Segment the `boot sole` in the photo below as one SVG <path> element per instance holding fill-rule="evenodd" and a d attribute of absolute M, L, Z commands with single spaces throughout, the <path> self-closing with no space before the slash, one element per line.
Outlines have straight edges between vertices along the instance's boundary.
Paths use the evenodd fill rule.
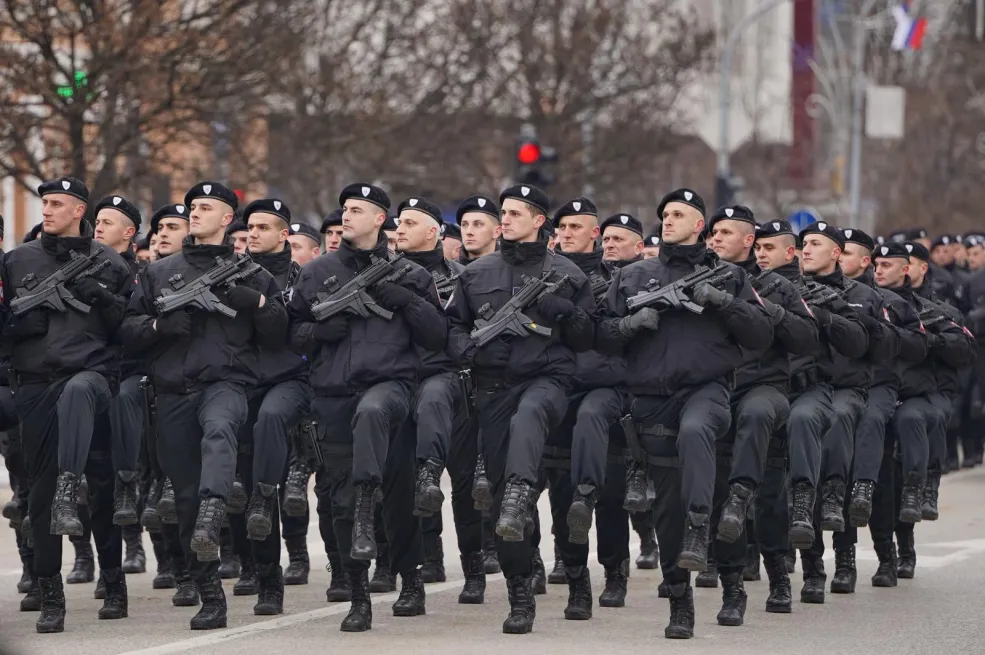
<path fill-rule="evenodd" d="M 116 613 L 108 614 L 98 613 L 97 615 L 99 620 L 113 620 L 125 618 L 128 618 L 128 611 L 125 610 L 121 613 Z"/>
<path fill-rule="evenodd" d="M 628 498 L 624 499 L 623 508 L 625 511 L 636 513 L 645 512 L 649 509 L 647 500 L 646 500 L 645 496 L 638 500 L 634 498 Z"/>
<path fill-rule="evenodd" d="M 178 523 L 177 514 L 175 508 L 172 506 L 170 510 L 163 507 L 159 503 L 158 508 L 158 515 L 162 524 L 175 525 Z"/>
<path fill-rule="evenodd" d="M 810 596 L 806 597 L 801 595 L 801 602 L 805 604 L 824 604 L 825 600 L 823 596 Z"/>
<path fill-rule="evenodd" d="M 836 594 L 851 594 L 855 593 L 855 585 L 847 586 L 837 586 L 832 583 L 830 590 L 831 593 Z"/>
<path fill-rule="evenodd" d="M 486 511 L 492 508 L 493 500 L 491 487 L 484 485 L 473 487 L 472 494 L 475 509 L 481 511 Z"/>
<path fill-rule="evenodd" d="M 815 534 L 813 528 L 794 525 L 789 531 L 789 540 L 792 548 L 797 549 L 809 549 L 813 545 L 815 538 Z"/>
<path fill-rule="evenodd" d="M 295 517 L 302 516 L 308 512 L 308 504 L 306 499 L 286 497 L 283 504 L 282 508 L 285 515 Z"/>
<path fill-rule="evenodd" d="M 40 634 L 48 634 L 59 633 L 64 632 L 64 623 L 62 625 L 47 627 L 36 626 L 36 632 Z"/>
<path fill-rule="evenodd" d="M 354 548 L 350 550 L 350 556 L 353 560 L 366 561 L 370 561 L 377 558 L 377 547 L 374 542 L 372 549 L 367 549 L 364 551 L 356 551 Z"/>
<path fill-rule="evenodd" d="M 139 564 L 127 566 L 125 563 L 122 568 L 122 569 L 125 574 L 141 574 L 146 573 L 146 564 Z"/>
<path fill-rule="evenodd" d="M 921 522 L 922 516 L 919 510 L 901 510 L 899 516 L 899 521 L 905 523 L 912 523 Z"/>
<path fill-rule="evenodd" d="M 83 533 L 83 528 L 81 522 L 77 519 L 64 521 L 57 521 L 54 526 L 53 535 L 66 536 L 81 536 Z"/>
<path fill-rule="evenodd" d="M 718 588 L 718 580 L 717 576 L 713 579 L 696 578 L 695 583 L 695 588 Z"/>
<path fill-rule="evenodd" d="M 518 530 L 515 525 L 501 521 L 500 519 L 495 526 L 495 533 L 505 541 L 510 542 L 521 542 L 524 540 L 525 532 L 525 525 Z"/>
<path fill-rule="evenodd" d="M 503 630 L 503 634 L 528 634 L 532 632 L 532 626 L 510 627 L 504 625 Z"/>
<path fill-rule="evenodd" d="M 894 588 L 898 586 L 897 582 L 893 581 L 892 583 L 888 582 L 884 583 L 880 581 L 878 582 L 874 580 L 872 582 L 872 587 L 879 588 Z"/>
<path fill-rule="evenodd" d="M 417 496 L 416 510 L 421 512 L 433 515 L 441 512 L 441 509 L 445 499 L 443 493 L 437 488 L 432 488 L 426 490 Z"/>
<path fill-rule="evenodd" d="M 569 542 L 579 545 L 587 544 L 589 540 L 589 535 L 592 525 L 593 512 L 588 506 L 583 503 L 572 503 L 567 514 L 567 523 L 569 530 Z"/>
<path fill-rule="evenodd" d="M 718 527 L 717 540 L 730 544 L 735 543 L 740 537 L 744 529 L 744 525 L 731 520 L 727 520 L 723 517 L 720 521 Z"/>
<path fill-rule="evenodd" d="M 691 571 L 697 571 L 702 572 L 706 570 L 707 566 L 707 559 L 701 559 L 696 554 L 684 552 L 679 556 L 678 565 L 680 568 Z"/>
<path fill-rule="evenodd" d="M 155 509 L 146 508 L 141 514 L 139 523 L 147 530 L 154 532 L 160 530 L 161 523 L 160 516 Z"/>
<path fill-rule="evenodd" d="M 200 624 L 190 623 L 190 630 L 205 630 L 222 629 L 227 627 L 227 620 L 224 616 L 223 618 L 217 621 L 213 624 L 205 625 L 207 624 Z"/>
<path fill-rule="evenodd" d="M 283 614 L 283 608 L 276 608 L 272 609 L 264 608 L 258 608 L 254 607 L 254 616 L 271 616 Z"/>
<path fill-rule="evenodd" d="M 638 558 L 635 562 L 636 568 L 643 570 L 653 570 L 658 568 L 659 564 L 656 558 Z"/>
<path fill-rule="evenodd" d="M 484 596 L 480 597 L 464 597 L 460 595 L 458 599 L 458 604 L 473 605 L 484 605 Z"/>
<path fill-rule="evenodd" d="M 932 521 L 936 521 L 939 517 L 939 511 L 930 511 L 921 509 L 921 516 L 922 520 Z"/>
<path fill-rule="evenodd" d="M 22 603 L 20 606 L 20 612 L 40 612 L 42 608 L 41 602 L 39 598 L 37 606 L 31 605 L 26 605 L 26 606 Z"/>
<path fill-rule="evenodd" d="M 196 607 L 200 605 L 200 599 L 196 598 L 194 602 L 185 600 L 176 601 L 172 599 L 172 603 L 174 607 Z"/>
<path fill-rule="evenodd" d="M 327 590 L 326 595 L 326 602 L 334 603 L 343 602 L 351 602 L 351 592 L 347 591 L 343 592 L 330 590 Z"/>
<path fill-rule="evenodd" d="M 426 615 L 426 607 L 422 606 L 412 608 L 402 609 L 393 608 L 392 613 L 394 617 L 408 618 L 413 617 Z"/>
<path fill-rule="evenodd" d="M 567 578 L 563 571 L 559 573 L 552 571 L 547 578 L 547 583 L 552 585 L 561 584 L 567 584 Z"/>
<path fill-rule="evenodd" d="M 155 579 L 152 583 L 152 588 L 157 590 L 166 589 L 174 589 L 177 587 L 177 583 L 175 579 L 167 580 L 161 580 Z"/>
<path fill-rule="evenodd" d="M 619 608 L 625 606 L 625 598 L 620 599 L 616 600 L 604 599 L 600 597 L 598 602 L 600 607 L 613 608 Z"/>
<path fill-rule="evenodd" d="M 287 578 L 285 575 L 284 581 L 285 586 L 293 586 L 308 585 L 308 576 L 306 575 L 303 577 L 295 577 Z"/>
<path fill-rule="evenodd" d="M 871 517 L 872 506 L 871 503 L 859 500 L 853 500 L 849 508 L 849 517 L 854 527 L 866 527 Z"/>
<path fill-rule="evenodd" d="M 744 622 L 744 618 L 734 619 L 726 619 L 716 618 L 718 625 L 728 627 L 738 627 L 742 626 Z"/>
<path fill-rule="evenodd" d="M 820 524 L 821 530 L 829 532 L 844 532 L 845 528 L 845 523 L 843 519 L 839 521 L 837 520 L 829 519 L 827 520 L 822 520 Z"/>
<path fill-rule="evenodd" d="M 788 614 L 792 613 L 792 606 L 789 604 L 785 605 L 767 605 L 765 609 L 766 613 L 777 613 Z"/>
<path fill-rule="evenodd" d="M 347 626 L 344 622 L 340 627 L 340 631 L 345 632 L 355 633 L 364 632 L 368 631 L 372 629 L 372 624 L 371 622 L 365 626 L 357 626 L 351 625 Z"/>
<path fill-rule="evenodd" d="M 677 630 L 673 630 L 665 629 L 665 638 L 668 639 L 682 640 L 689 639 L 693 637 L 693 631 Z"/>
<path fill-rule="evenodd" d="M 129 526 L 138 524 L 139 518 L 135 510 L 130 511 L 115 512 L 113 516 L 113 524 L 121 526 Z"/>
<path fill-rule="evenodd" d="M 74 577 L 66 578 L 65 584 L 83 584 L 90 583 L 94 581 L 94 575 L 90 574 L 82 578 Z"/>
<path fill-rule="evenodd" d="M 592 615 L 589 611 L 587 614 L 581 611 L 569 612 L 568 610 L 564 610 L 564 616 L 565 620 L 569 620 L 584 621 L 592 619 Z"/>
<path fill-rule="evenodd" d="M 234 596 L 253 596 L 258 595 L 259 591 L 257 587 L 251 588 L 246 588 L 240 587 L 238 588 L 234 586 L 233 593 Z"/>
<path fill-rule="evenodd" d="M 197 536 L 193 535 L 191 539 L 190 550 L 195 553 L 198 559 L 203 562 L 218 561 L 220 558 L 219 550 L 220 551 L 219 545 L 207 537 Z"/>
<path fill-rule="evenodd" d="M 247 539 L 255 541 L 264 541 L 270 534 L 272 530 L 272 522 L 265 517 L 257 515 L 252 515 L 247 518 Z"/>

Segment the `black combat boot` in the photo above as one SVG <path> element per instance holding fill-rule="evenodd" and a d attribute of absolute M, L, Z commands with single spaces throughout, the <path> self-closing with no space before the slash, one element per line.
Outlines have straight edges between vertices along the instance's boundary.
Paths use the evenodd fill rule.
<path fill-rule="evenodd" d="M 740 483 L 731 483 L 729 493 L 724 503 L 718 527 L 717 539 L 729 544 L 734 543 L 741 535 L 745 527 L 748 510 L 753 500 L 756 491 Z"/>
<path fill-rule="evenodd" d="M 272 528 L 272 520 L 274 509 L 274 505 L 277 501 L 276 494 L 277 490 L 276 486 L 262 483 L 257 483 L 248 502 L 246 513 L 247 538 L 254 541 L 263 541 L 270 535 Z"/>
<path fill-rule="evenodd" d="M 688 511 L 684 534 L 682 551 L 679 557 L 678 566 L 689 571 L 704 571 L 707 567 L 710 520 L 709 514 Z"/>
<path fill-rule="evenodd" d="M 79 584 L 92 582 L 95 576 L 94 571 L 94 563 L 93 552 L 91 544 L 87 542 L 73 544 L 76 553 L 76 556 L 72 571 L 67 576 L 65 582 L 68 584 Z"/>
<path fill-rule="evenodd" d="M 356 485 L 355 510 L 350 557 L 355 560 L 366 561 L 375 559 L 378 553 L 374 527 L 375 508 L 380 496 L 379 487 L 364 483 Z"/>
<path fill-rule="evenodd" d="M 747 596 L 741 571 L 721 575 L 722 586 L 723 590 L 722 595 L 723 605 L 717 616 L 718 624 L 722 626 L 742 626 L 744 619 L 744 615 L 747 604 Z"/>
<path fill-rule="evenodd" d="M 200 601 L 199 593 L 198 589 L 187 571 L 178 571 L 176 577 L 177 586 L 175 592 L 172 597 L 172 604 L 177 607 L 189 607 L 199 605 Z"/>
<path fill-rule="evenodd" d="M 906 474 L 905 482 L 902 488 L 900 504 L 899 521 L 905 523 L 913 523 L 920 522 L 922 518 L 921 506 L 925 482 L 921 480 L 918 474 L 912 473 Z"/>
<path fill-rule="evenodd" d="M 372 607 L 370 599 L 370 593 L 368 575 L 368 570 L 362 570 L 357 576 L 349 574 L 351 585 L 351 606 L 347 615 L 341 623 L 340 630 L 344 632 L 363 632 L 372 629 Z"/>
<path fill-rule="evenodd" d="M 284 514 L 288 516 L 299 517 L 304 516 L 308 511 L 308 488 L 311 472 L 307 465 L 300 461 L 295 461 L 290 465 L 283 489 L 284 495 L 282 506 Z"/>
<path fill-rule="evenodd" d="M 239 577 L 233 587 L 233 592 L 234 596 L 246 596 L 257 595 L 259 591 L 258 573 L 252 556 L 245 558 L 241 563 L 241 569 Z M 278 575 L 280 578 L 281 574 L 278 566 Z M 281 577 L 281 585 L 283 581 Z"/>
<path fill-rule="evenodd" d="M 872 500 L 875 486 L 875 482 L 870 480 L 856 480 L 853 486 L 851 502 L 849 508 L 849 515 L 851 523 L 853 527 L 866 527 L 871 517 L 872 507 Z"/>
<path fill-rule="evenodd" d="M 532 550 L 532 574 L 530 578 L 533 595 L 543 595 L 547 593 L 546 568 L 538 547 Z"/>
<path fill-rule="evenodd" d="M 199 587 L 202 603 L 200 610 L 190 621 L 190 629 L 195 630 L 207 630 L 223 628 L 227 627 L 227 606 L 221 580 L 218 576 L 211 576 L 202 581 Z"/>
<path fill-rule="evenodd" d="M 392 605 L 393 617 L 412 617 L 426 614 L 425 591 L 424 584 L 419 570 L 406 574 L 401 574 L 401 588 L 398 598 Z"/>
<path fill-rule="evenodd" d="M 645 570 L 650 570 L 658 568 L 659 564 L 659 558 L 658 545 L 656 539 L 654 529 L 650 529 L 640 535 L 641 540 L 640 551 L 640 555 L 636 558 L 635 563 L 637 568 Z"/>
<path fill-rule="evenodd" d="M 786 558 L 780 555 L 772 554 L 765 557 L 765 567 L 769 581 L 770 589 L 766 604 L 766 613 L 792 613 L 792 595 L 791 584 L 787 568 Z"/>
<path fill-rule="evenodd" d="M 804 550 L 801 554 L 804 584 L 801 591 L 801 602 L 811 604 L 823 604 L 825 600 L 825 586 L 826 576 L 823 561 L 820 557 L 815 558 Z"/>
<path fill-rule="evenodd" d="M 569 542 L 576 544 L 587 544 L 594 514 L 598 499 L 598 491 L 595 486 L 587 484 L 579 484 L 574 491 L 572 502 L 567 515 L 567 523 L 569 530 Z"/>
<path fill-rule="evenodd" d="M 209 497 L 201 500 L 194 530 L 191 539 L 190 548 L 201 562 L 218 561 L 220 557 L 220 532 L 226 511 L 226 503 L 219 497 Z"/>
<path fill-rule="evenodd" d="M 135 524 L 123 528 L 123 535 L 126 546 L 126 555 L 122 565 L 123 572 L 127 574 L 137 574 L 146 572 L 146 554 L 143 547 L 140 528 Z"/>
<path fill-rule="evenodd" d="M 458 598 L 458 604 L 483 604 L 486 582 L 482 553 L 478 552 L 461 555 L 462 568 L 465 578 L 464 586 Z"/>
<path fill-rule="evenodd" d="M 19 594 L 26 594 L 31 587 L 32 583 L 29 566 L 26 563 L 22 565 L 22 575 L 16 586 Z"/>
<path fill-rule="evenodd" d="M 897 577 L 901 579 L 911 579 L 915 576 L 916 556 L 913 532 L 911 532 L 906 543 L 901 542 L 899 545 L 899 552 L 897 566 Z"/>
<path fill-rule="evenodd" d="M 871 583 L 873 587 L 896 587 L 898 583 L 897 572 L 897 554 L 895 544 L 890 543 L 888 547 L 884 545 L 878 545 L 876 548 L 879 564 L 876 572 L 871 579 Z"/>
<path fill-rule="evenodd" d="M 567 584 L 567 579 L 565 575 L 564 566 L 559 549 L 555 540 L 554 555 L 554 565 L 547 577 L 547 584 Z"/>
<path fill-rule="evenodd" d="M 605 568 L 605 586 L 603 591 L 599 597 L 599 605 L 602 607 L 608 607 L 613 608 L 620 607 L 624 607 L 628 589 L 628 581 L 624 567 L 621 566 L 616 568 Z"/>
<path fill-rule="evenodd" d="M 103 569 L 100 573 L 100 580 L 104 583 L 106 591 L 103 606 L 98 612 L 98 619 L 119 619 L 128 617 L 128 600 L 125 573 L 120 569 Z"/>
<path fill-rule="evenodd" d="M 921 519 L 935 522 L 939 516 L 938 502 L 941 477 L 941 471 L 928 471 L 927 479 L 923 488 L 921 507 Z"/>
<path fill-rule="evenodd" d="M 104 579 L 101 576 L 96 579 L 96 585 L 93 594 L 93 598 L 97 600 L 104 600 L 106 597 L 106 584 Z"/>
<path fill-rule="evenodd" d="M 21 504 L 18 498 L 15 496 L 4 504 L 2 511 L 2 516 L 10 521 L 10 525 L 14 528 L 18 527 L 22 519 Z"/>
<path fill-rule="evenodd" d="M 306 537 L 293 537 L 285 541 L 289 559 L 289 564 L 284 574 L 284 584 L 289 585 L 307 585 L 310 569 L 310 564 L 307 546 Z"/>
<path fill-rule="evenodd" d="M 140 518 L 140 525 L 149 532 L 160 532 L 162 529 L 162 521 L 157 506 L 159 500 L 161 483 L 155 480 L 150 483 L 149 489 L 144 499 L 144 503 Z"/>
<path fill-rule="evenodd" d="M 850 547 L 842 549 L 836 549 L 835 554 L 835 569 L 830 587 L 831 593 L 847 594 L 854 593 L 857 579 L 856 558 L 856 550 L 854 545 Z"/>
<path fill-rule="evenodd" d="M 75 475 L 69 472 L 65 472 L 58 475 L 51 511 L 50 533 L 54 535 L 71 536 L 80 536 L 83 532 L 83 527 L 78 515 L 79 482 Z"/>
<path fill-rule="evenodd" d="M 486 475 L 485 461 L 483 456 L 479 455 L 477 459 L 477 464 L 475 469 L 472 496 L 474 503 L 474 508 L 479 511 L 488 512 L 491 508 L 493 503 L 492 486 Z"/>
<path fill-rule="evenodd" d="M 624 499 L 623 508 L 629 512 L 645 512 L 649 510 L 648 483 L 646 472 L 644 467 L 632 461 L 627 464 L 626 477 L 626 493 Z"/>
<path fill-rule="evenodd" d="M 373 577 L 369 584 L 369 591 L 372 593 L 387 593 L 396 591 L 396 576 L 389 569 L 389 563 L 382 558 L 377 558 Z"/>
<path fill-rule="evenodd" d="M 138 487 L 139 481 L 138 473 L 131 471 L 119 471 L 115 477 L 114 494 L 114 506 L 113 523 L 122 526 L 137 525 L 139 517 L 138 513 L 139 491 Z"/>
<path fill-rule="evenodd" d="M 815 537 L 813 522 L 813 517 L 815 501 L 815 491 L 807 482 L 799 482 L 793 486 L 791 518 L 791 526 L 789 532 L 790 545 L 791 549 L 809 549 L 813 544 Z"/>
<path fill-rule="evenodd" d="M 175 525 L 178 523 L 173 486 L 169 478 L 165 478 L 157 504 L 157 512 L 162 524 Z"/>
<path fill-rule="evenodd" d="M 566 620 L 589 620 L 592 616 L 593 602 L 590 575 L 588 567 L 579 565 L 565 568 L 569 590 L 568 603 L 563 613 Z"/>
<path fill-rule="evenodd" d="M 329 565 L 331 573 L 330 585 L 326 591 L 326 602 L 351 602 L 351 590 L 348 578 L 342 567 L 340 557 L 329 557 Z"/>
<path fill-rule="evenodd" d="M 425 561 L 420 572 L 423 582 L 427 584 L 443 582 L 447 581 L 443 558 L 444 554 L 442 541 L 440 536 L 435 536 L 433 543 L 429 538 L 425 538 Z"/>
<path fill-rule="evenodd" d="M 512 542 L 521 542 L 525 538 L 530 512 L 530 504 L 532 493 L 531 487 L 526 481 L 513 477 L 506 483 L 501 508 L 501 512 L 495 527 L 495 533 L 505 541 Z"/>
<path fill-rule="evenodd" d="M 761 580 L 760 565 L 760 552 L 758 544 L 747 544 L 747 551 L 746 562 L 743 570 L 742 575 L 744 581 L 757 581 Z"/>
<path fill-rule="evenodd" d="M 25 612 L 34 612 L 41 611 L 42 607 L 42 600 L 41 589 L 36 578 L 32 577 L 30 585 L 26 594 L 20 601 L 20 611 Z"/>
<path fill-rule="evenodd" d="M 441 508 L 444 501 L 444 495 L 441 489 L 441 478 L 444 468 L 444 463 L 434 457 L 418 462 L 415 491 L 415 505 L 414 514 L 418 516 L 427 517 L 441 512 Z"/>
<path fill-rule="evenodd" d="M 665 639 L 689 639 L 693 637 L 695 614 L 692 588 L 686 583 L 677 583 L 668 586 L 670 602 L 670 621 L 665 630 Z"/>
<path fill-rule="evenodd" d="M 253 609 L 255 615 L 259 616 L 278 615 L 283 613 L 284 583 L 281 565 L 277 564 L 267 564 L 258 566 L 258 600 Z"/>
<path fill-rule="evenodd" d="M 796 570 L 796 552 L 792 549 L 787 551 L 785 558 L 787 573 L 790 574 L 794 573 Z"/>
<path fill-rule="evenodd" d="M 719 574 L 716 561 L 713 556 L 709 556 L 707 560 L 707 568 L 703 571 L 699 572 L 695 578 L 695 586 L 699 588 L 718 588 Z"/>
<path fill-rule="evenodd" d="M 238 473 L 235 477 L 229 496 L 227 506 L 227 513 L 235 515 L 244 514 L 248 500 L 245 488 Z"/>
<path fill-rule="evenodd" d="M 823 486 L 822 495 L 821 522 L 821 531 L 843 532 L 845 527 L 844 514 L 844 506 L 846 486 L 843 480 L 837 479 L 826 480 Z"/>
<path fill-rule="evenodd" d="M 166 553 L 166 547 L 163 540 L 153 541 L 153 548 L 157 565 L 157 572 L 152 584 L 152 589 L 173 589 L 178 585 L 175 576 L 171 559 Z"/>
<path fill-rule="evenodd" d="M 670 586 L 664 579 L 658 586 L 658 598 L 665 599 L 669 599 L 671 596 Z"/>
<path fill-rule="evenodd" d="M 532 591 L 530 578 L 523 576 L 512 576 L 507 579 L 507 587 L 510 606 L 510 613 L 503 625 L 503 633 L 508 634 L 526 634 L 532 632 L 536 609 L 536 602 Z"/>
<path fill-rule="evenodd" d="M 40 609 L 41 613 L 36 623 L 36 632 L 41 633 L 59 633 L 64 631 L 64 622 L 66 611 L 66 604 L 61 575 L 47 577 L 38 577 L 38 583 L 42 604 Z"/>
<path fill-rule="evenodd" d="M 226 527 L 220 535 L 220 564 L 217 572 L 219 577 L 224 580 L 238 578 L 242 570 L 242 563 L 239 556 L 233 552 L 231 531 Z"/>

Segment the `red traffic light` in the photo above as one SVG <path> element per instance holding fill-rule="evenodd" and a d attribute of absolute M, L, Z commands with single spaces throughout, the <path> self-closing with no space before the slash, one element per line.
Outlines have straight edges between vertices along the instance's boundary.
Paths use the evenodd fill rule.
<path fill-rule="evenodd" d="M 528 142 L 520 146 L 517 154 L 517 158 L 520 163 L 526 165 L 530 165 L 536 163 L 541 158 L 541 150 L 539 146 L 533 143 Z"/>

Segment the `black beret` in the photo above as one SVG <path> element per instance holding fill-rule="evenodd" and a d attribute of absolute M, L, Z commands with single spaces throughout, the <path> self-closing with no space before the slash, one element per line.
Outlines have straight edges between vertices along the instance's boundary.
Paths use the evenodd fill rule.
<path fill-rule="evenodd" d="M 694 207 L 704 216 L 706 211 L 704 202 L 700 195 L 690 189 L 682 188 L 671 192 L 664 196 L 657 207 L 657 217 L 663 219 L 663 212 L 666 205 L 672 202 L 679 202 Z"/>
<path fill-rule="evenodd" d="M 98 215 L 99 211 L 104 208 L 109 208 L 114 209 L 124 214 L 134 225 L 139 230 L 141 223 L 141 217 L 139 209 L 126 199 L 121 196 L 107 196 L 100 200 L 94 208 L 93 216 Z"/>
<path fill-rule="evenodd" d="M 855 243 L 861 245 L 871 251 L 875 248 L 875 242 L 870 236 L 863 231 L 855 228 L 848 228 L 843 231 L 846 243 Z"/>
<path fill-rule="evenodd" d="M 327 233 L 328 229 L 333 226 L 342 226 L 342 219 L 343 209 L 336 209 L 323 219 L 321 226 L 320 231 L 323 234 Z"/>
<path fill-rule="evenodd" d="M 919 227 L 911 228 L 906 231 L 907 240 L 910 241 L 917 239 L 927 238 L 928 232 L 925 228 Z"/>
<path fill-rule="evenodd" d="M 930 252 L 924 245 L 916 242 L 908 242 L 904 244 L 905 250 L 912 256 L 926 262 L 930 262 Z"/>
<path fill-rule="evenodd" d="M 561 219 L 567 216 L 582 215 L 598 216 L 597 206 L 589 199 L 584 197 L 577 197 L 567 202 L 558 209 L 555 213 L 552 222 L 556 228 L 559 224 Z"/>
<path fill-rule="evenodd" d="M 801 240 L 809 234 L 819 234 L 828 238 L 835 242 L 839 248 L 843 248 L 845 244 L 845 237 L 843 232 L 837 227 L 825 221 L 819 221 L 809 225 L 800 232 Z"/>
<path fill-rule="evenodd" d="M 549 199 L 546 193 L 538 188 L 531 185 L 519 184 L 507 188 L 499 196 L 501 206 L 506 199 L 511 198 L 519 200 L 527 203 L 538 209 L 541 213 L 546 215 L 549 207 Z"/>
<path fill-rule="evenodd" d="M 227 227 L 225 231 L 226 236 L 231 235 L 237 232 L 245 231 L 249 230 L 248 226 L 244 223 L 237 220 L 233 220 Z"/>
<path fill-rule="evenodd" d="M 241 220 L 248 225 L 248 220 L 251 214 L 256 213 L 266 213 L 274 215 L 290 224 L 291 218 L 291 212 L 288 206 L 279 199 L 269 198 L 265 198 L 256 200 L 248 204 L 243 210 Z"/>
<path fill-rule="evenodd" d="M 456 223 L 460 224 L 464 214 L 472 212 L 478 212 L 488 214 L 497 221 L 501 220 L 500 208 L 494 201 L 484 196 L 479 195 L 475 195 L 467 198 L 459 205 L 456 211 Z"/>
<path fill-rule="evenodd" d="M 148 236 L 140 239 L 136 242 L 136 251 L 145 250 L 150 250 L 150 237 Z"/>
<path fill-rule="evenodd" d="M 657 231 L 644 238 L 644 247 L 656 247 L 660 245 L 660 236 L 659 231 Z"/>
<path fill-rule="evenodd" d="M 383 224 L 380 229 L 384 231 L 396 231 L 398 227 L 399 223 L 399 216 L 395 213 L 388 213 L 388 214 Z"/>
<path fill-rule="evenodd" d="M 387 193 L 377 186 L 365 183 L 354 183 L 345 187 L 342 191 L 339 197 L 339 202 L 340 206 L 344 206 L 346 200 L 351 198 L 369 202 L 381 208 L 385 211 L 389 211 L 391 203 Z"/>
<path fill-rule="evenodd" d="M 189 221 L 189 211 L 185 205 L 179 203 L 166 205 L 158 209 L 153 215 L 150 222 L 150 234 L 155 234 L 158 230 L 160 221 L 169 217 L 174 217 Z"/>
<path fill-rule="evenodd" d="M 718 209 L 707 222 L 706 228 L 710 234 L 715 223 L 721 220 L 735 220 L 749 223 L 755 227 L 756 225 L 755 218 L 751 209 L 743 205 L 735 205 L 724 207 Z"/>
<path fill-rule="evenodd" d="M 452 238 L 460 241 L 462 240 L 461 227 L 456 223 L 441 223 L 440 232 L 442 238 Z"/>
<path fill-rule="evenodd" d="M 184 204 L 190 207 L 193 200 L 200 198 L 210 198 L 218 200 L 228 205 L 234 210 L 238 209 L 239 203 L 238 198 L 234 192 L 223 184 L 216 182 L 205 181 L 197 184 L 190 189 L 186 194 L 184 200 Z"/>
<path fill-rule="evenodd" d="M 49 194 L 61 194 L 70 195 L 88 204 L 89 195 L 89 191 L 86 185 L 80 180 L 74 177 L 67 176 L 44 182 L 38 186 L 38 194 L 42 197 Z"/>
<path fill-rule="evenodd" d="M 313 240 L 317 245 L 321 245 L 321 233 L 308 223 L 295 223 L 290 225 L 290 235 L 300 235 L 305 236 Z"/>
<path fill-rule="evenodd" d="M 966 248 L 983 245 L 983 241 L 985 241 L 985 235 L 978 233 L 971 233 L 964 236 L 963 243 Z"/>
<path fill-rule="evenodd" d="M 784 219 L 779 219 L 771 221 L 766 221 L 759 225 L 755 237 L 756 239 L 776 237 L 782 235 L 789 235 L 794 236 L 792 228 L 788 221 Z"/>
<path fill-rule="evenodd" d="M 933 240 L 931 248 L 936 248 L 940 246 L 948 246 L 954 243 L 961 241 L 952 235 L 940 235 Z"/>
<path fill-rule="evenodd" d="M 895 242 L 891 242 L 876 247 L 874 251 L 875 258 L 898 258 L 909 259 L 910 254 L 903 243 Z"/>
<path fill-rule="evenodd" d="M 604 220 L 601 225 L 601 232 L 604 236 L 605 229 L 610 226 L 620 227 L 637 233 L 641 238 L 643 235 L 643 228 L 641 222 L 632 215 L 623 213 L 611 216 Z"/>
<path fill-rule="evenodd" d="M 438 206 L 426 199 L 418 197 L 412 197 L 406 199 L 399 204 L 397 210 L 398 217 L 404 210 L 414 210 L 422 212 L 426 214 L 440 225 L 443 223 L 441 210 Z"/>

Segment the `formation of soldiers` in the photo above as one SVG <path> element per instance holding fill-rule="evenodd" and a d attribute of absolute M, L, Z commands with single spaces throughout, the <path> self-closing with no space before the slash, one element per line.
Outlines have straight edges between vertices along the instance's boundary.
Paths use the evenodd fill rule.
<path fill-rule="evenodd" d="M 796 549 L 801 553 L 803 603 L 825 602 L 824 532 L 833 532 L 832 594 L 855 592 L 857 529 L 868 526 L 880 563 L 871 584 L 889 588 L 915 574 L 915 523 L 938 518 L 941 474 L 982 462 L 982 420 L 974 335 L 985 331 L 985 235 L 943 236 L 931 243 L 922 229 L 878 239 L 821 221 L 796 234 L 785 220 L 758 221 L 741 204 L 710 212 L 691 188 L 669 192 L 659 204 L 660 233 L 649 235 L 630 213 L 602 217 L 588 197 L 566 201 L 549 217 L 547 194 L 531 185 L 514 185 L 495 199 L 477 195 L 462 201 L 452 225 L 428 199 L 411 196 L 396 205 L 372 183 L 347 185 L 320 232 L 294 219 L 283 199 L 260 199 L 240 208 L 236 194 L 218 182 L 199 182 L 183 200 L 156 210 L 141 241 L 141 212 L 121 195 L 103 198 L 92 208 L 85 183 L 67 176 L 40 185 L 44 221 L 0 263 L 4 357 L 0 417 L 14 497 L 2 509 L 15 531 L 24 567 L 21 610 L 38 613 L 37 632 L 63 632 L 67 612 L 62 575 L 62 536 L 69 536 L 77 557 L 67 583 L 93 582 L 95 542 L 101 620 L 128 616 L 127 575 L 146 570 L 141 532 L 149 532 L 157 565 L 154 589 L 173 589 L 175 606 L 200 606 L 192 630 L 223 628 L 228 620 L 222 578 L 235 578 L 234 595 L 256 595 L 255 615 L 282 614 L 285 585 L 308 583 L 308 486 L 314 475 L 319 527 L 332 574 L 326 601 L 352 603 L 340 629 L 357 633 L 372 628 L 370 593 L 400 590 L 392 614 L 413 617 L 426 613 L 425 582 L 445 581 L 441 481 L 447 471 L 464 582 L 459 603 L 483 604 L 487 574 L 503 572 L 511 606 L 502 631 L 528 634 L 547 583 L 568 584 L 567 620 L 590 620 L 595 600 L 587 562 L 592 525 L 605 578 L 599 606 L 625 606 L 632 526 L 640 536 L 639 568 L 661 568 L 660 596 L 669 599 L 668 638 L 691 638 L 695 622 L 692 586 L 722 587 L 721 626 L 742 625 L 747 610 L 744 581 L 759 580 L 761 563 L 769 580 L 768 612 L 791 613 Z M 539 496 L 547 489 L 553 518 L 554 570 L 548 573 L 540 553 Z M 290 564 L 282 567 L 282 535 Z"/>

